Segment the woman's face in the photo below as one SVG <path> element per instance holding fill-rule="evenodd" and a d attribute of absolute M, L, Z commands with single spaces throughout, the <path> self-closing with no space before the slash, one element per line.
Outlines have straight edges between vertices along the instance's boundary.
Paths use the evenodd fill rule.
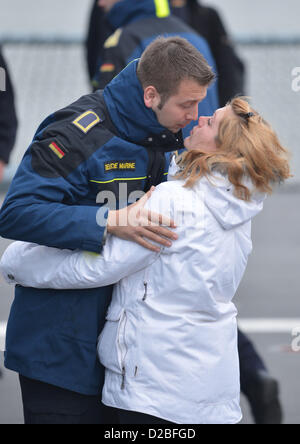
<path fill-rule="evenodd" d="M 230 106 L 226 106 L 217 110 L 212 117 L 200 117 L 197 126 L 195 126 L 191 132 L 189 137 L 185 139 L 184 144 L 188 151 L 195 150 L 208 152 L 212 152 L 217 151 L 216 139 L 218 135 L 220 123 L 229 113 L 233 113 Z"/>

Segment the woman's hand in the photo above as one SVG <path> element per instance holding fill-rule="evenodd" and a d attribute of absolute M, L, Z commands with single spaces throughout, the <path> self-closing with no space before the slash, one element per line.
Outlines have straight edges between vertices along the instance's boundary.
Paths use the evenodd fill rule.
<path fill-rule="evenodd" d="M 147 241 L 148 240 L 155 242 L 163 246 L 170 247 L 172 244 L 170 240 L 175 240 L 179 237 L 174 232 L 164 227 L 176 228 L 175 222 L 162 215 L 152 212 L 144 208 L 145 204 L 149 199 L 156 187 L 152 187 L 150 191 L 143 196 L 139 201 L 123 209 L 116 211 L 110 211 L 108 215 L 107 228 L 109 233 L 123 239 L 132 241 L 154 252 L 159 252 L 160 248 Z"/>

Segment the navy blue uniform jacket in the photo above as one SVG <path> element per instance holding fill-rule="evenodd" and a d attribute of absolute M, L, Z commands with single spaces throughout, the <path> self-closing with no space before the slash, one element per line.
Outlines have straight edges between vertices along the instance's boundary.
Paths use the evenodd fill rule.
<path fill-rule="evenodd" d="M 83 97 L 74 103 L 48 117 L 40 126 L 18 169 L 0 213 L 0 235 L 6 238 L 27 241 L 60 248 L 86 250 L 97 253 L 101 252 L 107 214 L 107 203 L 100 192 L 106 192 L 105 197 L 115 195 L 117 206 L 126 205 L 129 195 L 135 191 L 147 191 L 152 184 L 158 184 L 166 179 L 168 168 L 167 152 L 183 148 L 182 133 L 174 135 L 159 124 L 153 111 L 145 107 L 142 88 L 136 76 L 137 61 L 134 61 L 115 78 L 104 90 Z M 17 286 L 8 324 L 5 358 L 5 366 L 27 377 L 91 396 L 101 392 L 104 374 L 97 360 L 96 346 L 98 336 L 104 325 L 105 316 L 112 292 L 112 287 L 80 291 L 59 291 L 41 290 Z M 124 192 L 124 184 L 129 185 Z"/>

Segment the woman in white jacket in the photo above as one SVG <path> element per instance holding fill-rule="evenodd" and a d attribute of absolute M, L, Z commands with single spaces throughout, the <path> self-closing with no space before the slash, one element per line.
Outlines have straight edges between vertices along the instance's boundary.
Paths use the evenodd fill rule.
<path fill-rule="evenodd" d="M 237 312 L 232 300 L 243 276 L 251 249 L 251 219 L 262 210 L 265 193 L 271 191 L 271 185 L 289 178 L 287 154 L 269 125 L 241 98 L 237 98 L 224 108 L 217 110 L 213 117 L 202 117 L 185 143 L 187 150 L 178 161 L 179 167 L 173 162 L 176 179 L 159 185 L 147 203 L 149 210 L 165 214 L 176 222 L 179 239 L 168 249 L 163 248 L 156 253 L 133 243 L 109 235 L 102 255 L 56 249 L 18 242 L 11 245 L 3 256 L 1 264 L 2 273 L 8 279 L 25 286 L 62 289 L 99 287 L 115 283 L 113 298 L 106 317 L 107 321 L 98 343 L 99 359 L 106 369 L 103 403 L 117 409 L 122 423 L 131 411 L 140 417 L 140 423 L 147 423 L 147 415 L 175 423 L 235 424 L 241 420 L 236 316 Z"/>

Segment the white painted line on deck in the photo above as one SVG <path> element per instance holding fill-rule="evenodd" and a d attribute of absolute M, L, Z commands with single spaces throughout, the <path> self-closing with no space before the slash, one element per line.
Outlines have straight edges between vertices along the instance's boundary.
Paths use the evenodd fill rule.
<path fill-rule="evenodd" d="M 0 352 L 4 350 L 5 346 L 5 342 L 6 328 L 6 322 L 0 322 Z"/>
<path fill-rule="evenodd" d="M 299 329 L 300 333 L 300 318 L 242 318 L 238 320 L 238 324 L 242 331 L 249 333 L 287 333 L 291 334 L 295 329 Z"/>

